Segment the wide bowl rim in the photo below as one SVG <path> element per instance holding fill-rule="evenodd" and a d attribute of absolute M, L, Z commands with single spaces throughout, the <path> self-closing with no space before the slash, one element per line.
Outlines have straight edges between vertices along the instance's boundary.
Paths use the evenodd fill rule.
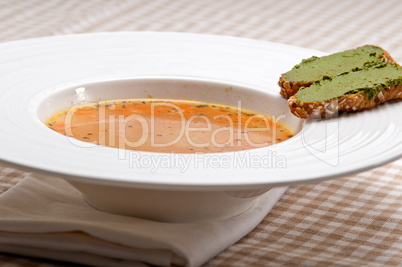
<path fill-rule="evenodd" d="M 127 171 L 124 176 L 117 168 L 115 174 L 89 173 L 81 169 L 53 167 L 45 164 L 30 164 L 29 158 L 18 159 L 14 156 L 7 155 L 6 152 L 0 152 L 0 162 L 21 169 L 45 175 L 60 177 L 68 180 L 118 186 L 126 186 L 140 188 L 152 188 L 162 190 L 169 190 L 173 189 L 182 190 L 234 190 L 260 187 L 263 186 L 268 187 L 315 182 L 341 177 L 385 164 L 402 156 L 402 150 L 395 149 L 387 153 L 383 151 L 377 155 L 366 159 L 362 162 L 342 162 L 343 156 L 346 161 L 354 160 L 349 156 L 340 154 L 341 164 L 324 170 L 328 163 L 315 159 L 308 151 L 300 152 L 302 135 L 294 136 L 292 141 L 274 148 L 270 147 L 250 152 L 256 154 L 270 151 L 291 153 L 292 149 L 298 150 L 301 154 L 295 154 L 290 157 L 302 156 L 311 159 L 321 172 L 310 171 L 297 160 L 291 170 L 274 170 L 270 169 L 260 170 L 250 174 L 246 178 L 244 171 L 237 172 L 232 170 L 222 170 L 213 177 L 202 178 L 197 176 L 197 169 L 187 173 L 145 173 L 148 178 L 142 178 L 135 176 L 130 176 Z M 140 39 L 159 40 L 166 40 L 183 48 L 191 44 L 200 48 L 207 43 L 211 43 L 211 51 L 217 47 L 228 48 L 228 54 L 240 51 L 245 48 L 255 49 L 256 52 L 248 51 L 253 56 L 260 52 L 270 54 L 272 50 L 282 53 L 290 53 L 289 57 L 285 59 L 288 67 L 306 54 L 315 55 L 325 55 L 321 52 L 282 44 L 235 37 L 209 35 L 189 33 L 129 32 L 116 32 L 112 33 L 96 33 L 45 37 L 11 42 L 0 44 L 0 53 L 6 53 L 13 49 L 25 52 L 18 55 L 9 55 L 6 61 L 0 65 L 0 73 L 12 73 L 7 67 L 12 66 L 11 70 L 15 71 L 13 64 L 18 61 L 27 67 L 36 62 L 45 55 L 49 59 L 61 57 L 60 52 L 81 54 L 65 47 L 54 49 L 55 44 L 59 45 L 65 42 L 69 44 L 84 44 L 83 51 L 88 50 L 101 39 L 106 42 L 101 48 L 103 53 L 122 56 L 114 46 L 116 42 L 106 43 L 108 39 L 112 38 L 123 41 L 134 42 Z M 163 74 L 151 73 L 148 78 L 162 77 L 188 79 L 197 79 L 215 82 L 219 82 L 220 76 L 209 77 L 176 72 Z M 348 124 L 353 120 L 361 117 L 365 119 L 380 117 L 371 111 L 357 115 L 343 116 L 335 119 L 336 122 Z M 388 116 L 387 120 L 394 125 L 395 131 L 400 123 L 392 113 L 395 105 L 383 106 L 376 112 Z M 248 87 L 247 76 L 242 82 L 238 80 L 232 82 L 233 84 Z M 170 46 L 166 53 L 177 55 L 181 50 Z M 83 80 L 77 79 L 66 84 L 64 80 L 58 88 L 76 83 L 80 84 Z M 103 80 L 107 81 L 128 77 L 120 74 Z M 390 127 L 383 123 L 380 130 L 388 134 Z M 310 131 L 314 131 L 318 121 L 308 123 Z M 266 172 L 267 176 L 276 176 L 276 180 L 270 177 L 253 177 L 253 175 L 260 175 Z M 185 180 L 184 175 L 195 176 L 196 180 Z M 88 55 L 88 65 L 97 59 Z M 263 86 L 254 85 L 249 88 L 263 90 Z M 256 59 L 246 63 L 255 62 L 259 64 L 266 64 Z M 145 78 L 144 73 L 138 73 L 136 78 Z M 94 75 L 92 82 L 99 81 L 99 76 Z M 268 89 L 270 94 L 274 86 L 271 82 Z M 213 170 L 208 170 L 204 175 L 209 176 Z M 351 155 L 361 155 L 354 150 Z M 228 177 L 229 173 L 233 176 L 233 181 Z M 229 80 L 226 75 L 221 81 Z M 8 81 L 12 85 L 19 86 L 18 84 Z M 295 166 L 300 167 L 300 171 L 293 168 Z M 374 148 L 379 148 L 380 144 L 376 144 Z M 241 60 L 245 59 L 249 55 L 245 55 Z M 279 78 L 280 73 L 274 74 Z M 50 52 L 43 50 L 50 48 Z M 226 54 L 221 56 L 224 60 Z M 7 120 L 8 125 L 13 125 Z M 366 140 L 372 140 L 368 136 Z M 398 139 L 391 142 L 398 142 Z M 200 44 L 196 42 L 205 42 Z M 167 62 L 172 59 L 168 58 Z"/>

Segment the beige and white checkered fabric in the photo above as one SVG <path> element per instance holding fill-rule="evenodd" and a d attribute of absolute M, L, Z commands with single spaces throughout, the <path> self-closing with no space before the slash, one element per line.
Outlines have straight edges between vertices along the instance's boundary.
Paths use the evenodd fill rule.
<path fill-rule="evenodd" d="M 401 1 L 357 0 L 302 0 L 205 0 L 201 1 L 181 0 L 46 0 L 0 0 L 0 42 L 43 36 L 89 32 L 110 31 L 169 31 L 202 33 L 237 36 L 284 43 L 329 52 L 334 52 L 366 44 L 376 44 L 389 51 L 398 62 L 402 62 L 402 5 Z M 207 263 L 207 267 L 218 266 L 402 266 L 402 159 L 385 166 L 352 176 L 321 183 L 291 187 L 261 224 L 244 238 Z M 0 265 L 9 267 L 32 266 L 60 266 L 61 263 L 23 258 L 16 256 L 0 254 Z M 5 192 L 29 174 L 0 165 L 0 193 Z"/>

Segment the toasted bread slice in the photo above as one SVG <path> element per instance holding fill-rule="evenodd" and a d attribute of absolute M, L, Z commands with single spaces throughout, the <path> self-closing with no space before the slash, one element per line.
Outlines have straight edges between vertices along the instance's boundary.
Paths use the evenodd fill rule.
<path fill-rule="evenodd" d="M 281 75 L 278 84 L 281 88 L 280 94 L 287 99 L 297 93 L 300 88 L 310 86 L 313 82 L 321 80 L 324 77 L 331 77 L 350 72 L 367 68 L 380 62 L 395 62 L 388 52 L 377 46 L 368 45 L 322 57 L 312 57 L 308 59 L 304 59 L 301 63 L 293 67 L 293 69 Z"/>
<path fill-rule="evenodd" d="M 302 118 L 314 117 L 315 118 L 324 118 L 347 112 L 359 111 L 372 108 L 379 104 L 391 99 L 402 98 L 402 68 L 396 64 L 392 63 L 383 63 L 367 69 L 336 76 L 332 78 L 327 78 L 317 82 L 313 83 L 310 87 L 302 88 L 293 96 L 289 98 L 288 103 L 291 112 L 296 116 Z"/>

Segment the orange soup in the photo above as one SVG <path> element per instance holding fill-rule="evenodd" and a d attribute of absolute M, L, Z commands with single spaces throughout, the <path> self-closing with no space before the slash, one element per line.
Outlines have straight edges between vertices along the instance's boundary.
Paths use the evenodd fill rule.
<path fill-rule="evenodd" d="M 99 145 L 132 150 L 171 153 L 212 153 L 244 150 L 268 146 L 281 142 L 293 136 L 292 130 L 278 119 L 272 118 L 260 113 L 235 107 L 194 101 L 179 100 L 129 99 L 127 100 L 114 100 L 78 105 L 58 113 L 47 120 L 46 125 L 55 131 L 69 137 Z"/>

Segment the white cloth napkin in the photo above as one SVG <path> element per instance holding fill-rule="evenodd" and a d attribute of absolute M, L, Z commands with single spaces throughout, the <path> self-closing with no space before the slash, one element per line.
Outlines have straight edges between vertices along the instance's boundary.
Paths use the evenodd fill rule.
<path fill-rule="evenodd" d="M 165 223 L 106 213 L 97 210 L 88 205 L 77 190 L 62 179 L 52 178 L 38 178 L 29 176 L 0 196 L 0 252 L 17 254 L 98 266 L 145 266 L 149 264 L 157 266 L 198 266 L 204 263 L 237 241 L 249 232 L 264 218 L 287 189 L 282 187 L 272 189 L 265 194 L 246 212 L 233 218 L 216 221 L 189 223 Z"/>

